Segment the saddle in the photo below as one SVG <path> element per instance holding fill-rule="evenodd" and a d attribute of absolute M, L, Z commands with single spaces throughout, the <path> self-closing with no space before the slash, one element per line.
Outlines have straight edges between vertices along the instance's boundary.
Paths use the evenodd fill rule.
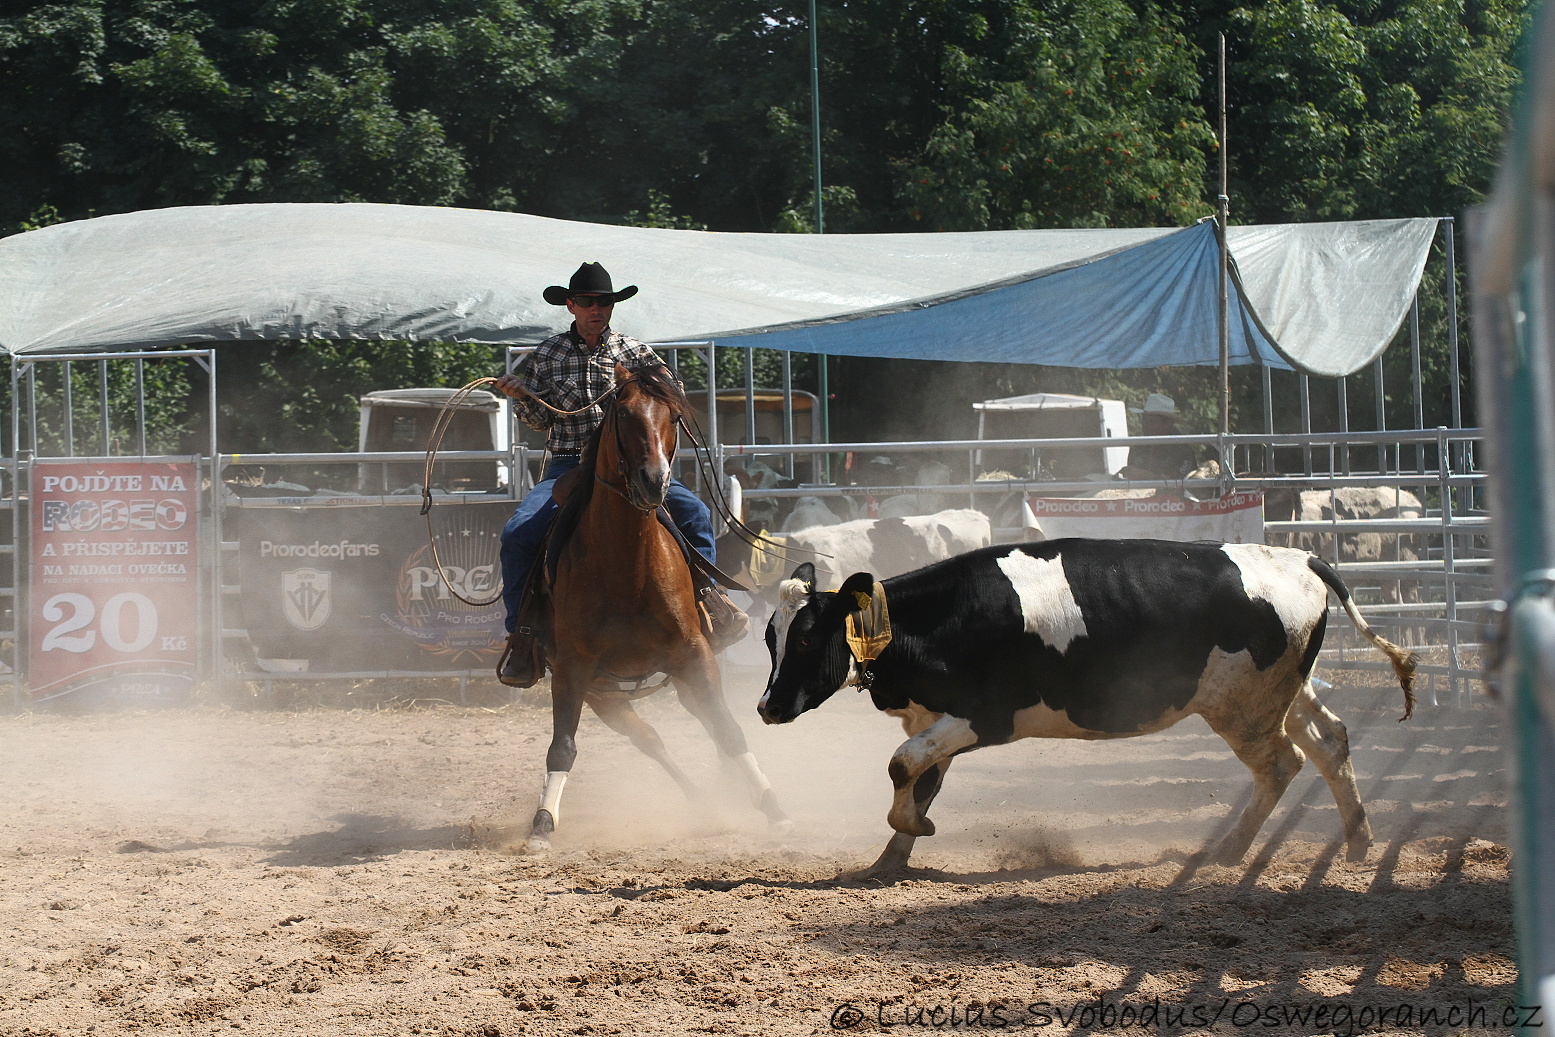
<path fill-rule="evenodd" d="M 550 639 L 546 603 L 560 553 L 575 531 L 590 494 L 579 489 L 593 486 L 581 464 L 558 479 L 551 493 L 560 508 L 542 545 L 537 564 L 532 567 L 520 601 L 515 627 L 496 669 L 499 682 L 514 687 L 529 688 L 539 681 L 546 671 L 546 646 Z M 729 600 L 718 584 L 750 592 L 707 560 L 691 546 L 662 505 L 654 515 L 675 539 L 691 571 L 701 629 L 715 654 L 745 637 L 751 627 L 748 615 Z"/>

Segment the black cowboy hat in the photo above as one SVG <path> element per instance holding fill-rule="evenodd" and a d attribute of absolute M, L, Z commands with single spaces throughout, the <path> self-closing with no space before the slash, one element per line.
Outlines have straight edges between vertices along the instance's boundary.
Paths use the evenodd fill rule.
<path fill-rule="evenodd" d="M 594 295 L 602 297 L 613 303 L 623 301 L 637 294 L 638 286 L 631 285 L 618 292 L 614 291 L 610 275 L 601 264 L 585 262 L 574 272 L 567 288 L 557 285 L 548 286 L 542 294 L 547 303 L 557 306 L 564 305 L 570 297 L 577 295 Z"/>

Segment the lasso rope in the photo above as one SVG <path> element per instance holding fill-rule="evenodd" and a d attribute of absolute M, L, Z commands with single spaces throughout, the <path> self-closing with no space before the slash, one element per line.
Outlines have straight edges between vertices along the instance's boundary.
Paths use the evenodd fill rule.
<path fill-rule="evenodd" d="M 448 578 L 441 562 L 431 516 L 433 501 L 431 487 L 437 452 L 458 408 L 472 393 L 483 385 L 495 383 L 497 378 L 485 377 L 475 380 L 455 391 L 444 404 L 435 422 L 429 437 L 423 475 L 423 505 L 420 513 L 425 517 L 430 550 L 438 576 L 451 593 L 462 602 L 476 608 L 488 607 L 501 599 L 502 593 L 499 581 L 499 591 L 487 601 L 475 601 L 465 597 Z"/>
<path fill-rule="evenodd" d="M 472 381 L 456 390 L 443 404 L 429 436 L 423 471 L 423 502 L 421 513 L 426 519 L 428 538 L 434 564 L 439 577 L 451 593 L 462 602 L 476 608 L 487 607 L 502 599 L 502 590 L 486 601 L 476 601 L 465 597 L 447 576 L 440 559 L 436 537 L 432 524 L 431 511 L 434 504 L 432 485 L 436 460 L 444 437 L 458 409 L 473 392 L 485 385 L 498 383 L 499 378 L 487 376 Z M 527 388 L 520 387 L 525 394 L 558 416 L 571 416 L 582 413 L 598 405 L 618 391 L 623 383 L 618 383 L 585 406 L 574 410 L 563 410 L 552 405 Z"/>

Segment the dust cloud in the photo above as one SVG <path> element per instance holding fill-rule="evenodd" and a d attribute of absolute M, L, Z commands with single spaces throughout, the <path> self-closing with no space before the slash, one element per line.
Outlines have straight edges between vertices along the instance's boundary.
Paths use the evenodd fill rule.
<path fill-rule="evenodd" d="M 586 715 L 552 853 L 513 855 L 539 795 L 551 717 L 540 701 L 474 707 L 260 709 L 207 706 L 134 711 L 0 714 L 0 856 L 7 878 L 0 890 L 0 1034 L 148 1031 L 366 1034 L 683 1033 L 699 1028 L 772 1036 L 821 1029 L 839 1005 L 1093 1003 L 1102 996 L 1190 1006 L 1229 996 L 1272 1003 L 1450 1005 L 1507 998 L 1515 981 L 1504 817 L 1507 744 L 1498 707 L 1482 701 L 1428 706 L 1400 725 L 1397 688 L 1343 686 L 1323 697 L 1349 726 L 1359 784 L 1377 835 L 1367 862 L 1345 862 L 1333 800 L 1309 767 L 1297 778 L 1241 867 L 1207 867 L 1194 858 L 1241 806 L 1251 781 L 1225 744 L 1194 719 L 1153 736 L 1096 743 L 1034 740 L 958 756 L 932 812 L 940 834 L 919 840 L 907 879 L 885 888 L 836 878 L 873 860 L 889 836 L 887 760 L 902 730 L 851 689 L 788 725 L 767 728 L 753 714 L 765 669 L 727 667 L 728 700 L 797 827 L 775 838 L 696 721 L 666 691 L 640 706 L 705 795 L 693 802 L 624 738 Z"/>

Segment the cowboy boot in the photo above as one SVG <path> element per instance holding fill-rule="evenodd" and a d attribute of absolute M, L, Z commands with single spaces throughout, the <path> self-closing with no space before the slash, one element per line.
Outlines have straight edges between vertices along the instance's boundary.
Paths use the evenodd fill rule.
<path fill-rule="evenodd" d="M 536 684 L 545 673 L 546 665 L 544 645 L 545 640 L 543 596 L 532 579 L 522 597 L 515 626 L 497 668 L 497 679 L 505 685 L 521 688 L 528 688 Z"/>
<path fill-rule="evenodd" d="M 531 627 L 519 624 L 510 636 L 497 671 L 498 680 L 504 685 L 520 688 L 529 688 L 536 684 L 545 672 L 544 652 L 539 632 Z"/>
<path fill-rule="evenodd" d="M 708 582 L 698 587 L 698 603 L 709 643 L 716 654 L 745 637 L 750 629 L 750 620 L 748 615 L 731 601 L 718 585 Z"/>

